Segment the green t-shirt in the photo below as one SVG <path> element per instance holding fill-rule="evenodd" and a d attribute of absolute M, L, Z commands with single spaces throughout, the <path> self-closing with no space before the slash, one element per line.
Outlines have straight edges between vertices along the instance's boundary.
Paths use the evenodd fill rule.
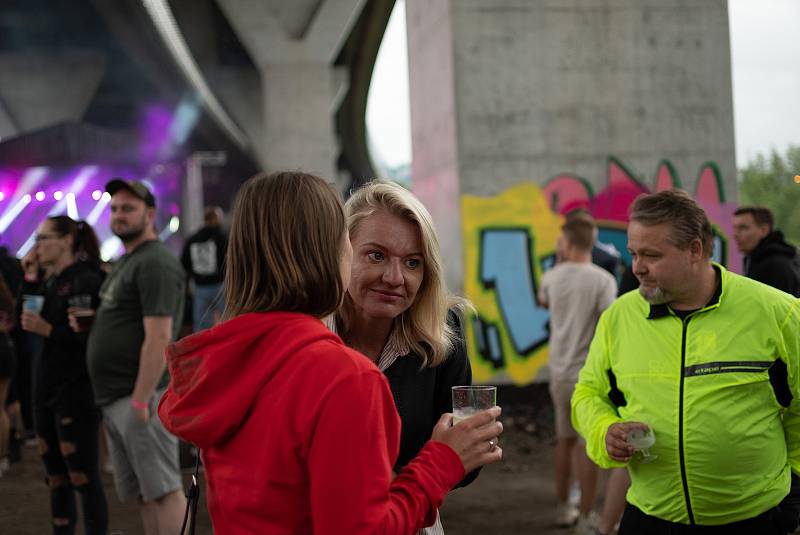
<path fill-rule="evenodd" d="M 144 242 L 132 252 L 121 257 L 101 287 L 100 294 L 101 301 L 89 336 L 87 350 L 87 362 L 94 389 L 96 403 L 101 406 L 107 405 L 120 398 L 131 395 L 139 369 L 140 352 L 144 339 L 143 317 L 150 316 L 161 317 L 170 316 L 173 320 L 173 340 L 181 325 L 184 306 L 184 294 L 185 276 L 183 269 L 170 250 L 159 240 Z M 166 386 L 169 376 L 165 373 L 158 387 Z"/>

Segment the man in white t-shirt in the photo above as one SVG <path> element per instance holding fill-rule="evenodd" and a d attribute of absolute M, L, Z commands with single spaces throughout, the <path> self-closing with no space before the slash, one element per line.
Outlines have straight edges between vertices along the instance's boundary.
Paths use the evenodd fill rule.
<path fill-rule="evenodd" d="M 579 527 L 589 524 L 589 516 L 594 505 L 598 469 L 588 458 L 583 448 L 578 448 L 578 435 L 570 422 L 570 400 L 583 365 L 601 313 L 613 302 L 617 294 L 617 282 L 608 272 L 592 263 L 592 249 L 596 227 L 592 219 L 587 216 L 568 218 L 563 227 L 556 246 L 557 264 L 543 276 L 538 294 L 539 303 L 550 310 L 549 370 L 550 378 L 550 393 L 554 404 L 557 443 L 555 453 L 555 482 L 558 505 L 556 523 L 564 528 L 578 521 Z M 568 497 L 573 455 L 578 457 L 577 478 L 581 488 L 581 498 L 578 517 L 573 507 L 568 504 Z"/>

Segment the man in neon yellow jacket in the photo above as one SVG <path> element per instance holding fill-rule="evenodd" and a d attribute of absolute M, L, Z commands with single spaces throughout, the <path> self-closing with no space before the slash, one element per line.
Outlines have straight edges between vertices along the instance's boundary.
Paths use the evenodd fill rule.
<path fill-rule="evenodd" d="M 572 423 L 586 440 L 588 456 L 602 467 L 628 466 L 632 482 L 619 534 L 722 533 L 784 534 L 796 527 L 800 492 L 800 461 L 800 299 L 730 272 L 711 261 L 712 233 L 710 224 L 701 207 L 683 191 L 671 190 L 639 197 L 631 207 L 627 244 L 641 288 L 619 298 L 601 317 L 572 399 Z M 649 463 L 627 442 L 630 431 L 650 427 L 657 440 L 648 452 L 655 458 Z"/>

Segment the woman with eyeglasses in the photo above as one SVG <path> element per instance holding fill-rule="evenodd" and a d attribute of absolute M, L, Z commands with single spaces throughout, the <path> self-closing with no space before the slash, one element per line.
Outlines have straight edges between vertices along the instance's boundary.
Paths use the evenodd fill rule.
<path fill-rule="evenodd" d="M 107 533 L 108 517 L 107 504 L 100 475 L 98 459 L 98 435 L 100 415 L 96 407 L 86 365 L 86 333 L 77 333 L 70 327 L 68 309 L 90 311 L 98 306 L 98 292 L 103 279 L 100 263 L 98 240 L 92 228 L 84 222 L 77 222 L 66 216 L 53 216 L 40 223 L 36 238 L 36 256 L 39 264 L 49 275 L 42 284 L 43 301 L 30 299 L 24 302 L 20 325 L 26 331 L 43 338 L 43 347 L 34 365 L 33 393 L 34 425 L 51 495 L 52 531 L 54 535 L 74 534 L 77 521 L 75 490 L 80 494 L 86 535 Z"/>
<path fill-rule="evenodd" d="M 159 414 L 168 430 L 201 448 L 207 481 L 209 511 L 216 534 L 310 534 L 323 535 L 412 534 L 436 520 L 436 510 L 449 490 L 475 468 L 501 459 L 502 450 L 494 445 L 503 425 L 495 421 L 501 410 L 495 406 L 451 427 L 452 415 L 442 417 L 417 456 L 392 480 L 392 468 L 400 448 L 400 422 L 387 380 L 374 363 L 342 342 L 320 321 L 340 307 L 350 279 L 352 252 L 341 201 L 333 188 L 318 177 L 296 171 L 256 176 L 242 186 L 233 212 L 225 275 L 225 322 L 175 343 L 167 351 L 171 382 L 160 402 Z"/>

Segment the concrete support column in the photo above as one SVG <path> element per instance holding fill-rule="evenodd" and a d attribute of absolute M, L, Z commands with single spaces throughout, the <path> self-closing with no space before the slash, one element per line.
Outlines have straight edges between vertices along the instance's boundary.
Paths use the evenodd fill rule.
<path fill-rule="evenodd" d="M 323 63 L 298 62 L 267 64 L 260 68 L 264 82 L 263 93 L 263 122 L 265 129 L 264 143 L 258 150 L 268 171 L 299 168 L 332 179 L 336 177 L 335 159 L 338 152 L 332 120 L 334 112 L 333 105 L 337 89 L 335 73 L 331 66 Z"/>
<path fill-rule="evenodd" d="M 564 172 L 580 177 L 598 193 L 608 186 L 610 157 L 619 162 L 637 179 L 652 186 L 660 161 L 667 160 L 687 190 L 695 191 L 702 165 L 712 161 L 718 170 L 728 199 L 736 198 L 731 75 L 727 9 L 726 0 L 710 0 L 702 3 L 680 0 L 406 0 L 413 152 L 412 186 L 435 216 L 451 264 L 460 262 L 460 195 L 495 195 L 523 181 L 541 184 Z M 458 266 L 448 266 L 448 279 L 459 288 L 462 272 Z"/>
<path fill-rule="evenodd" d="M 452 31 L 451 6 L 449 1 L 422 1 L 406 0 L 408 37 L 410 100 L 413 157 L 412 162 L 412 189 L 430 211 L 439 232 L 448 283 L 457 290 L 461 290 L 463 277 L 460 205 L 461 183 L 456 96 L 458 91 L 453 61 L 454 38 Z"/>
<path fill-rule="evenodd" d="M 549 311 L 538 306 L 536 297 L 543 272 L 553 265 L 562 215 L 572 208 L 585 206 L 598 222 L 600 240 L 617 248 L 626 258 L 628 208 L 639 193 L 681 186 L 697 198 L 716 228 L 714 259 L 737 269 L 736 251 L 730 252 L 736 183 L 730 55 L 726 0 L 406 0 L 412 133 L 412 188 L 430 210 L 439 230 L 449 287 L 462 292 L 476 305 L 477 315 L 470 315 L 464 327 L 475 381 L 527 383 L 546 377 Z"/>
<path fill-rule="evenodd" d="M 262 166 L 269 171 L 284 169 L 300 169 L 336 180 L 336 158 L 339 152 L 339 145 L 334 133 L 334 116 L 348 79 L 333 64 L 346 37 L 361 11 L 364 0 L 300 0 L 293 2 L 278 0 L 220 0 L 219 4 L 258 68 L 261 76 L 263 120 L 261 143 L 256 145 L 255 150 Z"/>

